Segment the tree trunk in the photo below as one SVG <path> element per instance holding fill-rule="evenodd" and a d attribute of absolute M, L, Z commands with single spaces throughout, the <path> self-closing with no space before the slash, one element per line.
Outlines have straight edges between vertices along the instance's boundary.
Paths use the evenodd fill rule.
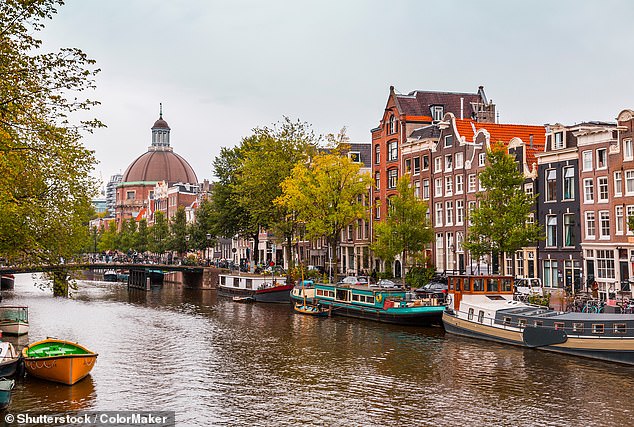
<path fill-rule="evenodd" d="M 293 251 L 292 240 L 292 233 L 288 233 L 285 237 L 286 237 L 287 251 L 287 284 L 290 284 L 292 281 L 292 276 L 291 274 L 294 267 Z"/>

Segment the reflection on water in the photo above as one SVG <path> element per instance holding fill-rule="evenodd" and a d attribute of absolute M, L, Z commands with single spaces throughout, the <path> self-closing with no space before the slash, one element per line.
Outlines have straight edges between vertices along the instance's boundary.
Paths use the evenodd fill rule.
<path fill-rule="evenodd" d="M 55 412 L 86 410 L 176 410 L 178 425 L 389 425 L 564 425 L 631 425 L 633 398 L 628 391 L 634 376 L 633 368 L 446 335 L 441 328 L 403 327 L 337 317 L 321 319 L 293 314 L 290 305 L 236 304 L 209 291 L 188 290 L 173 284 L 147 292 L 129 291 L 121 284 L 99 282 L 81 283 L 74 300 L 55 299 L 35 287 L 29 275 L 17 276 L 15 291 L 3 293 L 7 304 L 29 304 L 31 328 L 28 338 L 7 338 L 19 346 L 51 335 L 77 341 L 100 354 L 91 375 L 73 387 L 27 378 L 17 383 L 10 411 Z"/>

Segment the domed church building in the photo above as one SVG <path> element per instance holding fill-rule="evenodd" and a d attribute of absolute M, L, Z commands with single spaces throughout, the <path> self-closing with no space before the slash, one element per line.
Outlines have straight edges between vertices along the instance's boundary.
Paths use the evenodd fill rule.
<path fill-rule="evenodd" d="M 128 166 L 116 191 L 116 202 L 115 215 L 118 228 L 120 228 L 123 221 L 132 218 L 139 218 L 147 209 L 150 201 L 154 200 L 154 192 L 157 184 L 161 183 L 170 187 L 177 183 L 198 186 L 198 179 L 191 165 L 182 157 L 175 153 L 170 145 L 170 127 L 163 118 L 161 105 L 159 118 L 151 128 L 152 136 L 152 142 L 147 152 L 138 157 Z"/>

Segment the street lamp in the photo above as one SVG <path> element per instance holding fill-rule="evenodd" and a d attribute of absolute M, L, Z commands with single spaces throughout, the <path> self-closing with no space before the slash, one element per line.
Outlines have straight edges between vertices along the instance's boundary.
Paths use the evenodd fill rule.
<path fill-rule="evenodd" d="M 208 233 L 206 235 L 206 258 L 207 266 L 211 265 L 210 264 L 209 247 L 211 239 L 211 235 L 212 234 Z"/>

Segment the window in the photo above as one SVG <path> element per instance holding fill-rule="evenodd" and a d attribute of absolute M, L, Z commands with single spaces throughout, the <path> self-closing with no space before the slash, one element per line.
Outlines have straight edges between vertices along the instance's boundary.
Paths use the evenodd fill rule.
<path fill-rule="evenodd" d="M 593 239 L 594 239 L 596 235 L 595 212 L 591 211 L 585 213 L 586 236 L 586 238 Z"/>
<path fill-rule="evenodd" d="M 598 177 L 597 179 L 598 195 L 598 202 L 607 202 L 608 200 L 608 178 L 606 177 Z"/>
<path fill-rule="evenodd" d="M 468 177 L 468 192 L 475 192 L 476 190 L 476 175 L 474 174 L 470 174 Z"/>
<path fill-rule="evenodd" d="M 613 333 L 616 334 L 625 334 L 627 330 L 626 325 L 627 324 L 621 323 L 615 323 L 613 326 Z"/>
<path fill-rule="evenodd" d="M 521 329 L 525 328 L 526 324 L 526 319 L 519 319 L 518 322 L 518 327 Z"/>
<path fill-rule="evenodd" d="M 464 158 L 463 153 L 456 153 L 455 156 L 455 169 L 458 169 L 463 168 L 464 164 Z"/>
<path fill-rule="evenodd" d="M 634 151 L 632 142 L 631 138 L 623 141 L 623 154 L 624 160 L 633 160 L 634 158 Z"/>
<path fill-rule="evenodd" d="M 593 166 L 592 159 L 592 151 L 585 151 L 582 153 L 583 171 L 591 171 Z"/>
<path fill-rule="evenodd" d="M 396 133 L 397 129 L 397 123 L 395 119 L 395 116 L 392 115 L 389 120 L 389 132 L 392 134 Z"/>
<path fill-rule="evenodd" d="M 575 198 L 574 183 L 574 167 L 566 167 L 563 169 L 564 179 L 564 191 L 563 200 L 572 200 Z"/>
<path fill-rule="evenodd" d="M 410 173 L 411 171 L 411 159 L 405 159 L 404 162 L 404 172 L 406 173 Z"/>
<path fill-rule="evenodd" d="M 524 187 L 525 194 L 526 194 L 532 197 L 534 193 L 534 188 L 532 183 L 526 183 Z"/>
<path fill-rule="evenodd" d="M 455 179 L 456 181 L 455 193 L 458 194 L 462 194 L 463 192 L 463 175 L 456 175 Z"/>
<path fill-rule="evenodd" d="M 442 217 L 443 211 L 443 207 L 442 202 L 437 202 L 435 205 L 435 213 L 436 211 L 435 220 L 435 225 L 438 226 L 442 226 L 443 224 Z"/>
<path fill-rule="evenodd" d="M 634 195 L 634 170 L 626 170 L 625 173 L 626 191 L 626 195 Z"/>
<path fill-rule="evenodd" d="M 584 323 L 573 323 L 573 332 L 575 332 L 582 333 L 584 329 Z"/>
<path fill-rule="evenodd" d="M 624 211 L 623 206 L 616 206 L 615 209 L 615 230 L 616 234 L 618 234 L 622 235 L 624 231 L 624 226 L 623 219 L 624 221 L 623 213 Z"/>
<path fill-rule="evenodd" d="M 391 189 L 396 188 L 398 177 L 398 170 L 396 169 L 390 169 L 388 172 L 388 188 Z"/>
<path fill-rule="evenodd" d="M 413 174 L 416 175 L 420 174 L 420 157 L 417 157 L 413 158 Z"/>
<path fill-rule="evenodd" d="M 375 189 L 378 190 L 380 189 L 380 172 L 376 172 L 375 175 Z"/>
<path fill-rule="evenodd" d="M 448 196 L 452 195 L 453 193 L 453 177 L 451 176 L 445 176 L 445 195 Z"/>
<path fill-rule="evenodd" d="M 595 334 L 603 334 L 604 332 L 604 324 L 592 324 L 592 333 Z"/>
<path fill-rule="evenodd" d="M 126 198 L 127 200 L 131 200 L 135 199 L 135 191 L 127 191 L 126 194 Z"/>
<path fill-rule="evenodd" d="M 435 190 L 434 195 L 437 197 L 442 197 L 443 193 L 443 189 L 442 178 L 437 178 L 434 180 L 435 184 Z"/>
<path fill-rule="evenodd" d="M 611 250 L 596 250 L 597 273 L 597 277 L 604 279 L 615 279 L 615 273 L 613 251 Z"/>
<path fill-rule="evenodd" d="M 614 174 L 614 195 L 617 196 L 621 196 L 622 194 L 622 172 L 620 171 L 615 171 Z"/>
<path fill-rule="evenodd" d="M 474 309 L 473 308 L 469 308 L 468 313 L 468 320 L 471 321 L 473 320 Z"/>
<path fill-rule="evenodd" d="M 464 250 L 463 248 L 464 236 L 462 232 L 457 232 L 456 235 L 456 251 L 459 252 L 463 252 Z"/>
<path fill-rule="evenodd" d="M 557 217 L 554 215 L 547 215 L 546 220 L 547 218 L 546 237 L 546 246 L 551 247 L 557 247 Z"/>
<path fill-rule="evenodd" d="M 444 113 L 444 107 L 442 106 L 433 106 L 432 109 L 432 116 L 434 121 L 438 121 L 442 120 Z"/>
<path fill-rule="evenodd" d="M 480 167 L 484 167 L 486 164 L 486 153 L 479 153 L 479 165 Z"/>
<path fill-rule="evenodd" d="M 503 326 L 510 326 L 511 324 L 512 318 L 508 316 L 504 316 L 503 319 Z"/>
<path fill-rule="evenodd" d="M 462 200 L 456 200 L 456 224 L 461 226 L 464 222 L 464 201 Z"/>
<path fill-rule="evenodd" d="M 395 139 L 394 141 L 390 141 L 388 144 L 388 161 L 394 161 L 398 159 L 398 143 Z"/>
<path fill-rule="evenodd" d="M 554 322 L 554 329 L 557 330 L 561 330 L 565 329 L 565 323 L 563 322 Z"/>
<path fill-rule="evenodd" d="M 434 158 L 434 172 L 441 172 L 442 170 L 442 158 L 439 156 Z"/>
<path fill-rule="evenodd" d="M 554 135 L 554 149 L 560 149 L 564 148 L 563 132 L 556 132 Z"/>
<path fill-rule="evenodd" d="M 376 145 L 375 146 L 375 164 L 379 164 L 380 162 L 380 145 L 378 144 Z"/>
<path fill-rule="evenodd" d="M 380 214 L 380 202 L 377 198 L 377 200 L 375 200 L 375 219 L 380 219 L 381 215 Z"/>
<path fill-rule="evenodd" d="M 633 234 L 634 230 L 630 229 L 629 224 L 629 218 L 633 216 L 634 216 L 634 206 L 627 206 L 626 209 L 626 218 L 625 222 L 627 226 L 627 232 L 629 235 Z"/>
<path fill-rule="evenodd" d="M 557 175 L 555 169 L 550 169 L 546 171 L 547 180 L 546 178 L 546 201 L 556 201 L 557 197 L 556 198 L 557 182 Z"/>
<path fill-rule="evenodd" d="M 474 201 L 469 201 L 468 204 L 468 213 L 471 218 L 471 215 L 474 211 L 476 208 L 476 202 Z M 469 217 L 469 225 L 472 225 L 471 219 Z"/>
<path fill-rule="evenodd" d="M 449 136 L 445 136 L 444 141 L 444 147 L 451 147 L 453 144 L 453 135 L 447 135 Z"/>
<path fill-rule="evenodd" d="M 594 188 L 593 179 L 591 178 L 588 178 L 584 179 L 584 202 L 588 203 L 594 201 Z"/>
<path fill-rule="evenodd" d="M 481 323 L 483 323 L 484 317 L 484 312 L 483 310 L 479 310 L 478 318 L 478 322 Z"/>
<path fill-rule="evenodd" d="M 551 287 L 557 287 L 557 261 L 548 259 L 543 261 L 544 276 L 543 274 L 544 286 Z"/>
<path fill-rule="evenodd" d="M 576 242 L 574 233 L 575 219 L 575 214 L 563 214 L 564 226 L 564 246 L 569 247 L 575 246 Z"/>
<path fill-rule="evenodd" d="M 357 163 L 361 163 L 361 159 L 360 152 L 356 151 L 352 151 L 348 153 L 348 157 L 350 158 L 352 162 Z"/>
<path fill-rule="evenodd" d="M 421 198 L 421 194 L 420 192 L 421 186 L 420 181 L 416 181 L 414 184 L 414 194 L 416 198 Z"/>
<path fill-rule="evenodd" d="M 453 156 L 451 155 L 446 155 L 445 158 L 445 171 L 450 171 L 452 170 L 453 160 Z"/>
<path fill-rule="evenodd" d="M 453 225 L 453 201 L 447 201 L 446 204 L 446 215 L 445 219 L 446 225 Z"/>
<path fill-rule="evenodd" d="M 428 155 L 424 155 L 423 158 L 423 170 L 429 170 L 429 157 Z"/>
<path fill-rule="evenodd" d="M 596 149 L 597 163 L 597 169 L 603 169 L 607 168 L 607 150 L 606 148 Z"/>
<path fill-rule="evenodd" d="M 430 195 L 430 183 L 429 179 L 425 179 L 424 181 L 423 179 L 423 189 L 422 196 L 425 200 L 429 199 Z"/>
<path fill-rule="evenodd" d="M 601 211 L 599 212 L 600 234 L 600 238 L 603 239 L 609 239 L 610 235 L 610 228 L 609 211 Z"/>

